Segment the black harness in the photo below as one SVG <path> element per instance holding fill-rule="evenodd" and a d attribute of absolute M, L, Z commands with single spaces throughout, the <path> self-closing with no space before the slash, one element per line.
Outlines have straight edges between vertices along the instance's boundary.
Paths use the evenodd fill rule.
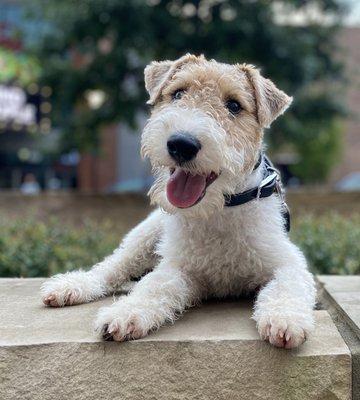
<path fill-rule="evenodd" d="M 284 218 L 285 226 L 288 233 L 290 230 L 290 213 L 284 197 L 284 191 L 282 186 L 280 173 L 273 165 L 266 155 L 261 153 L 258 161 L 254 167 L 254 171 L 264 162 L 264 175 L 262 180 L 258 186 L 237 194 L 225 195 L 225 206 L 230 207 L 241 205 L 253 200 L 268 197 L 275 193 L 279 195 L 282 202 L 282 214 Z"/>

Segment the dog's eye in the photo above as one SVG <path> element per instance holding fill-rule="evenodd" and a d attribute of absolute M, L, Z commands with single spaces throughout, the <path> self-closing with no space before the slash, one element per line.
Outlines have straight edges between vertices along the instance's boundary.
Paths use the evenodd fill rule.
<path fill-rule="evenodd" d="M 174 100 L 178 100 L 181 99 L 185 91 L 184 89 L 180 89 L 176 90 L 172 95 L 172 99 Z"/>
<path fill-rule="evenodd" d="M 227 101 L 225 105 L 226 105 L 226 107 L 231 113 L 231 114 L 235 115 L 239 113 L 240 112 L 242 108 L 239 102 L 238 102 L 235 100 L 231 99 Z"/>

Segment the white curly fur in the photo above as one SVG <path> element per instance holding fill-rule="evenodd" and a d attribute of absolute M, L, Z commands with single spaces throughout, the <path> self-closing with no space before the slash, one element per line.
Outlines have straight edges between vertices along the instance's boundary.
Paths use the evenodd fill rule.
<path fill-rule="evenodd" d="M 307 269 L 306 260 L 285 232 L 280 199 L 275 195 L 235 207 L 224 207 L 224 195 L 238 192 L 258 184 L 262 179 L 264 164 L 252 172 L 262 146 L 263 128 L 261 121 L 267 124 L 284 110 L 291 100 L 270 82 L 254 72 L 253 67 L 241 65 L 230 66 L 206 60 L 202 57 L 186 56 L 175 62 L 155 63 L 147 67 L 145 79 L 151 96 L 157 103 L 142 136 L 142 154 L 150 158 L 157 179 L 150 192 L 151 200 L 160 207 L 127 235 L 118 249 L 110 256 L 87 272 L 79 271 L 55 276 L 42 285 L 42 295 L 45 305 L 62 306 L 91 301 L 113 292 L 132 277 L 138 277 L 148 272 L 128 295 L 122 297 L 112 305 L 99 310 L 94 326 L 104 337 L 120 341 L 139 338 L 158 328 L 167 321 L 174 321 L 176 316 L 195 303 L 210 296 L 222 297 L 252 292 L 260 289 L 254 307 L 254 317 L 261 337 L 277 347 L 291 348 L 300 345 L 313 328 L 313 310 L 315 299 L 314 279 Z M 171 169 L 177 165 L 168 154 L 166 144 L 170 135 L 178 131 L 188 131 L 201 142 L 202 148 L 194 160 L 181 167 L 187 171 L 200 174 L 218 173 L 219 177 L 207 190 L 205 196 L 199 203 L 188 209 L 178 209 L 169 203 L 165 190 Z M 240 99 L 244 111 L 237 117 L 230 116 L 223 103 L 230 94 Z M 179 88 L 186 88 L 185 98 L 175 103 L 171 98 L 171 92 Z"/>

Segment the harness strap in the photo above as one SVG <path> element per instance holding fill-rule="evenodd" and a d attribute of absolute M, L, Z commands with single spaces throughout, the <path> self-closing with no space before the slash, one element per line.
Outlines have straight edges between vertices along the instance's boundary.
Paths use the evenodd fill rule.
<path fill-rule="evenodd" d="M 241 205 L 256 199 L 269 197 L 274 193 L 278 193 L 282 201 L 283 211 L 282 213 L 285 221 L 285 226 L 287 231 L 290 232 L 290 213 L 287 205 L 284 200 L 279 171 L 275 169 L 273 165 L 266 155 L 261 154 L 258 161 L 255 166 L 254 170 L 258 169 L 263 159 L 265 166 L 265 174 L 259 186 L 252 188 L 240 193 L 228 195 L 224 195 L 225 199 L 225 207 L 231 207 Z"/>

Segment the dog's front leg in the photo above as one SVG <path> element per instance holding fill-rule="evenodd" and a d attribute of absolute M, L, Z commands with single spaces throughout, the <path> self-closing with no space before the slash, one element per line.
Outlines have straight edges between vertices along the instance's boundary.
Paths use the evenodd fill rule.
<path fill-rule="evenodd" d="M 41 292 L 43 301 L 46 305 L 55 306 L 61 306 L 70 305 L 88 302 L 95 300 L 116 290 L 116 288 L 133 277 L 141 276 L 145 271 L 154 267 L 156 260 L 154 252 L 155 246 L 161 235 L 163 214 L 160 210 L 156 210 L 132 230 L 124 239 L 119 248 L 115 250 L 113 254 L 107 257 L 88 271 L 74 271 L 57 275 L 44 282 L 41 288 Z"/>
<path fill-rule="evenodd" d="M 127 296 L 123 296 L 111 306 L 100 309 L 95 324 L 96 330 L 101 333 L 104 339 L 109 340 L 122 341 L 132 339 L 137 339 L 146 336 L 150 331 L 155 330 L 167 321 L 173 322 L 177 314 L 183 312 L 185 308 L 191 305 L 194 301 L 196 297 L 196 291 L 195 287 L 181 270 L 167 265 L 163 260 L 155 269 L 140 280 L 132 291 Z"/>
<path fill-rule="evenodd" d="M 293 348 L 298 346 L 305 340 L 307 335 L 313 328 L 314 323 L 313 316 L 313 310 L 315 303 L 315 287 L 312 274 L 308 271 L 305 259 L 303 255 L 295 245 L 290 242 L 288 238 L 284 237 L 281 241 L 275 241 L 268 246 L 263 246 L 263 264 L 270 263 L 270 268 L 274 268 L 274 275 L 272 280 L 260 290 L 255 306 L 255 310 L 253 318 L 256 320 L 258 329 L 261 337 L 277 347 Z"/>

